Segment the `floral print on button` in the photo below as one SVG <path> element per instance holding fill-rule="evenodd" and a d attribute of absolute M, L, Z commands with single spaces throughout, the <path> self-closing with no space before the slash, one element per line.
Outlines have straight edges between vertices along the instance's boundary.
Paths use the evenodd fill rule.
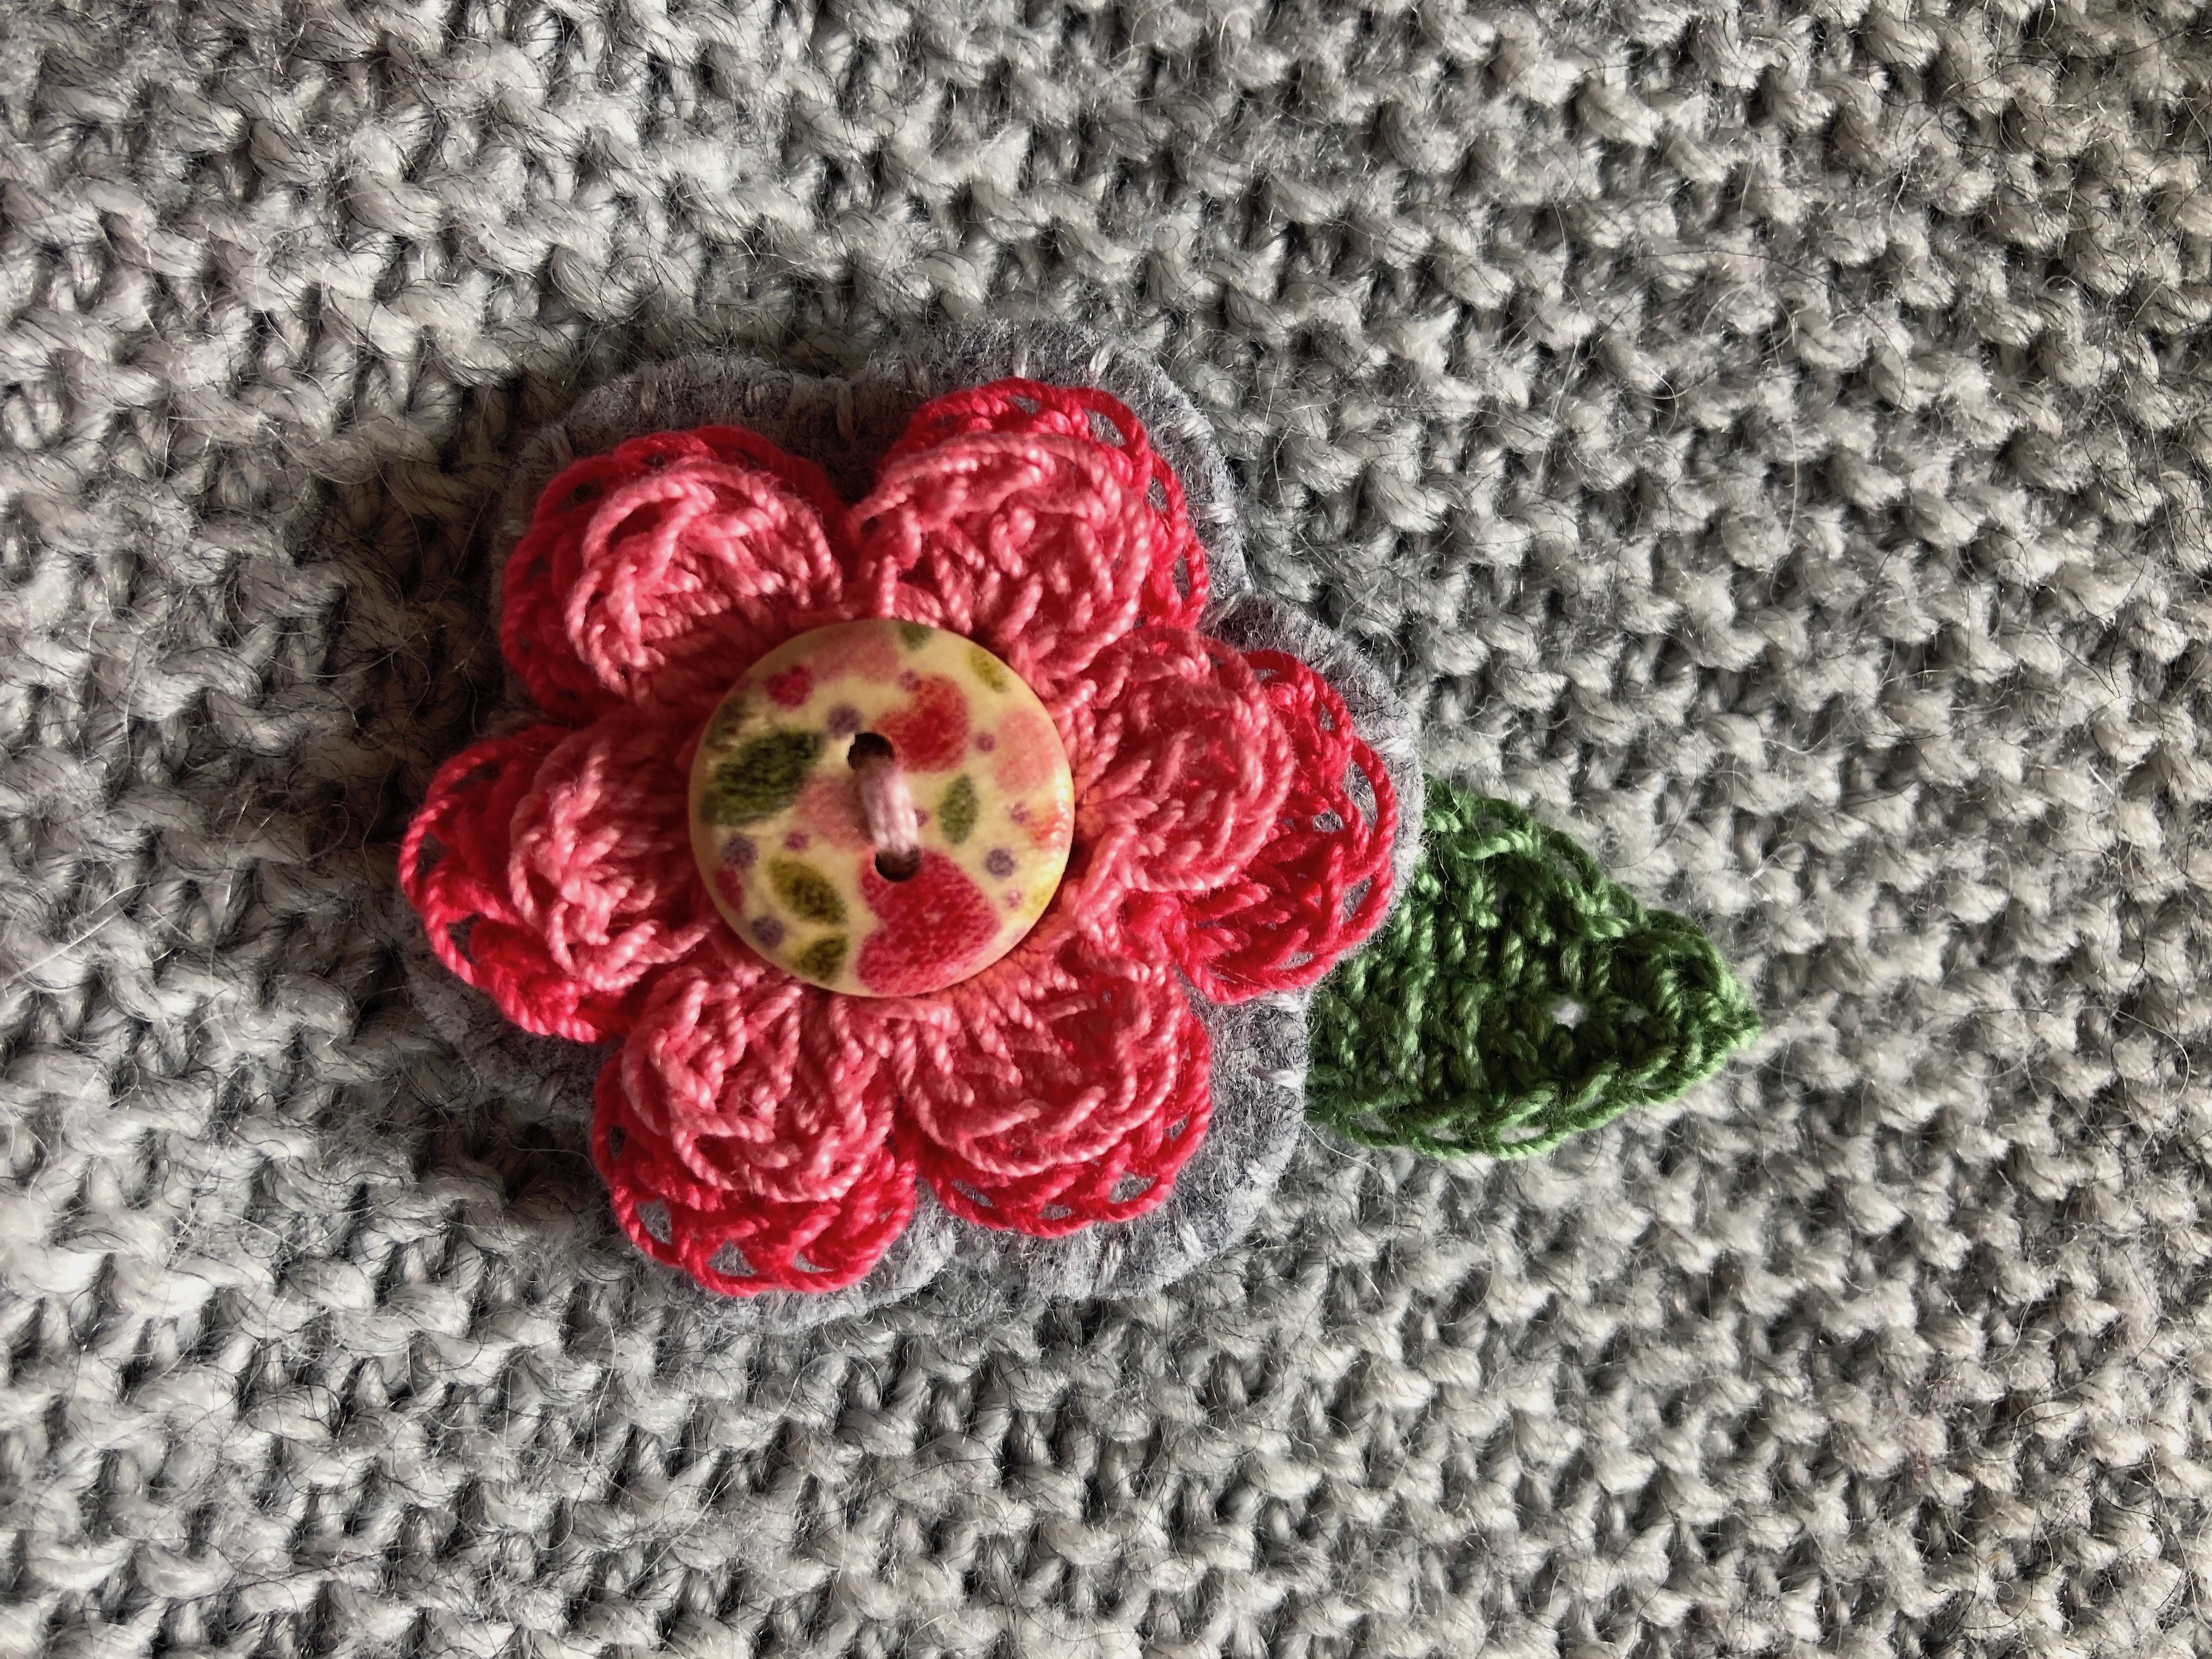
<path fill-rule="evenodd" d="M 1067 861 L 1073 825 L 1073 783 L 1060 737 L 1036 693 L 997 656 L 956 634 L 912 622 L 865 619 L 811 630 L 768 653 L 734 685 L 708 722 L 691 769 L 690 822 L 694 852 L 722 916 L 757 953 L 797 976 L 833 991 L 879 997 L 927 994 L 961 981 L 1000 959 L 1033 928 L 1058 886 Z M 912 799 L 920 854 L 917 866 L 880 857 L 864 811 L 855 744 L 871 734 L 886 743 Z"/>

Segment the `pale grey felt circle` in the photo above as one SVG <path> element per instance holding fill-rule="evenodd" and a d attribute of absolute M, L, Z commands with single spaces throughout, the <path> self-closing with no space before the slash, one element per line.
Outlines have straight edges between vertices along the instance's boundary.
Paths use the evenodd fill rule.
<path fill-rule="evenodd" d="M 592 391 L 526 447 L 501 505 L 501 559 L 523 533 L 543 486 L 570 461 L 652 432 L 718 423 L 744 425 L 823 466 L 843 495 L 854 500 L 916 407 L 947 391 L 1011 375 L 1104 390 L 1129 407 L 1176 472 L 1209 565 L 1211 599 L 1203 626 L 1243 649 L 1280 649 L 1310 664 L 1342 695 L 1358 730 L 1383 762 L 1401 806 L 1395 856 L 1399 890 L 1418 857 L 1422 782 L 1412 715 L 1377 667 L 1318 622 L 1252 590 L 1241 546 L 1232 477 L 1207 426 L 1186 396 L 1156 366 L 1118 344 L 1073 325 L 993 324 L 957 330 L 883 354 L 847 378 L 805 374 L 750 358 L 697 356 L 640 370 Z M 1243 1237 L 1283 1170 L 1303 1127 L 1309 992 L 1224 1007 L 1194 996 L 1211 1037 L 1212 1115 L 1206 1137 L 1161 1206 L 1129 1223 L 1096 1224 L 1059 1240 L 972 1227 L 952 1218 L 923 1189 L 914 1221 L 865 1280 L 838 1292 L 719 1297 L 682 1279 L 682 1288 L 730 1329 L 796 1331 L 865 1312 L 927 1287 L 949 1312 L 987 1319 L 1040 1298 L 1135 1295 L 1163 1287 Z M 456 1109 L 496 1099 L 510 1110 L 576 1129 L 587 1121 L 602 1049 L 522 1032 L 435 960 L 411 914 L 403 918 L 409 985 L 423 1017 L 472 1064 L 482 1090 Z M 512 675 L 500 727 L 535 713 Z"/>

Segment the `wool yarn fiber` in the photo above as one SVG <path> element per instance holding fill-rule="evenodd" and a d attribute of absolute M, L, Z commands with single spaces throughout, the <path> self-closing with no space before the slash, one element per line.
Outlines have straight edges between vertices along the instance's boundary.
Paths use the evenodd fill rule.
<path fill-rule="evenodd" d="M 125 8 L 15 0 L 0 30 L 0 1653 L 33 1655 L 1049 1656 L 2183 1655 L 2202 1638 L 2208 1601 L 2208 1036 L 2207 311 L 2212 32 L 2202 5 L 2159 0 L 1066 4 L 723 0 L 170 0 Z M 490 533 L 527 437 L 617 374 L 702 349 L 748 351 L 834 380 L 892 341 L 985 317 L 1079 319 L 1156 357 L 1219 436 L 1235 475 L 1253 584 L 1336 627 L 1384 667 L 1421 717 L 1428 770 L 1571 836 L 1634 896 L 1709 929 L 1765 1022 L 1760 1042 L 1703 1090 L 1512 1163 L 1374 1152 L 1309 1129 L 1246 1243 L 1160 1292 L 1055 1304 L 977 1279 L 799 1335 L 733 1334 L 613 1236 L 576 1132 L 478 1076 L 415 1007 L 398 969 L 392 850 L 411 806 L 501 698 Z M 827 381 L 808 418 L 861 451 L 869 409 Z"/>

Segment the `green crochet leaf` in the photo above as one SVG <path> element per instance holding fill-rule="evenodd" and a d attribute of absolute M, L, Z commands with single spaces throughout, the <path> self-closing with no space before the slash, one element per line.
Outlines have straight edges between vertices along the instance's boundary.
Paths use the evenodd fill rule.
<path fill-rule="evenodd" d="M 1711 1074 L 1759 1030 L 1752 1002 L 1702 931 L 1679 915 L 1648 909 L 1609 879 L 1582 847 L 1513 805 L 1429 780 L 1423 858 L 1387 927 L 1322 986 L 1313 1009 L 1308 1113 L 1352 1139 L 1441 1155 L 1532 1156 L 1636 1106 L 1668 1100 Z"/>

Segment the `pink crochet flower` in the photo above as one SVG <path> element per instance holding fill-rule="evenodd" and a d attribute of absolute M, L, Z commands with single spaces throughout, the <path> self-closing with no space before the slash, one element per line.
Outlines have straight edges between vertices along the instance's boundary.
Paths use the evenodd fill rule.
<path fill-rule="evenodd" d="M 572 465 L 548 485 L 506 571 L 501 646 L 548 722 L 469 748 L 441 769 L 401 848 L 400 881 L 441 961 L 528 1031 L 618 1046 L 599 1075 L 592 1146 L 621 1224 L 641 1249 L 721 1293 L 830 1290 L 859 1280 L 909 1221 L 920 1179 L 967 1222 L 1049 1237 L 1157 1206 L 1207 1130 L 1210 1043 L 1184 986 L 1219 1004 L 1313 984 L 1386 912 L 1397 810 L 1389 776 L 1326 681 L 1288 653 L 1240 651 L 1198 630 L 1208 577 L 1177 480 L 1127 410 L 1100 392 L 1007 380 L 943 397 L 918 411 L 858 507 L 845 507 L 818 468 L 734 427 L 656 434 Z M 903 999 L 846 997 L 799 981 L 757 957 L 720 919 L 689 843 L 686 778 L 702 722 L 739 674 L 781 641 L 831 623 L 869 617 L 920 621 L 975 640 L 1019 672 L 1051 712 L 1073 771 L 1077 819 L 1066 876 L 1037 927 L 1006 957 L 947 991 Z"/>

